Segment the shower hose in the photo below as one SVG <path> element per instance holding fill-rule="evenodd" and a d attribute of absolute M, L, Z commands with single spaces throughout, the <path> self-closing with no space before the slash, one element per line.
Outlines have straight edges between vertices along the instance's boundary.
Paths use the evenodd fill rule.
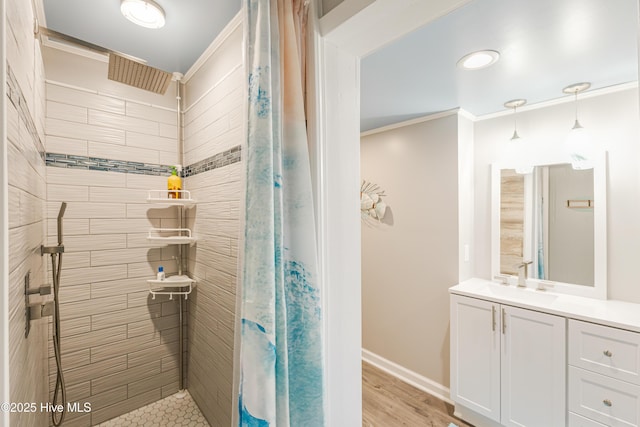
<path fill-rule="evenodd" d="M 53 332 L 53 344 L 57 370 L 56 381 L 53 398 L 53 405 L 57 405 L 59 399 L 62 406 L 62 412 L 52 411 L 51 415 L 53 425 L 57 427 L 61 425 L 65 417 L 66 411 L 66 389 L 63 376 L 61 359 L 60 342 L 60 330 L 59 293 L 60 279 L 62 260 L 62 253 L 52 254 L 51 253 L 52 266 L 52 270 L 54 294 L 54 309 Z M 56 266 L 56 256 L 58 261 Z"/>

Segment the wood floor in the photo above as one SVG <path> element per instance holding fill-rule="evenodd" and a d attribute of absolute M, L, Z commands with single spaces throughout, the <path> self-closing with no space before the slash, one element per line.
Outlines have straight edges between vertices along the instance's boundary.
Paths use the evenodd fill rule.
<path fill-rule="evenodd" d="M 453 410 L 452 406 L 418 389 L 411 386 L 363 361 L 363 427 L 395 427 L 399 426 L 422 427 L 448 427 L 451 422 L 460 427 L 473 427 L 452 415 Z"/>

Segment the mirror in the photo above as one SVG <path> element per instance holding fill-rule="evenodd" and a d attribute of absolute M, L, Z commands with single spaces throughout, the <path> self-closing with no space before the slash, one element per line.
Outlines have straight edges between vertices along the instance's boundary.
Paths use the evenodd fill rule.
<path fill-rule="evenodd" d="M 492 214 L 494 218 L 496 247 L 494 251 L 494 274 L 517 276 L 523 263 L 529 261 L 528 278 L 531 283 L 541 280 L 553 282 L 557 291 L 606 299 L 606 182 L 605 161 L 600 161 L 596 168 L 589 170 L 574 170 L 571 165 L 562 163 L 537 165 L 532 173 L 523 175 L 511 169 L 494 166 L 495 201 Z"/>

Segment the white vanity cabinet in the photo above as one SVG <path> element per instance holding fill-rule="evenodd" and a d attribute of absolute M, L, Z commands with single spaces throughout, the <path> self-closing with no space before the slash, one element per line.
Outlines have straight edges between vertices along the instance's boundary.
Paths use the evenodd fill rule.
<path fill-rule="evenodd" d="M 610 327 L 576 320 L 569 320 L 569 395 L 570 426 L 595 425 L 618 426 L 640 426 L 640 333 Z M 583 421 L 574 422 L 578 415 L 589 420 L 595 424 L 587 424 Z"/>
<path fill-rule="evenodd" d="M 566 426 L 565 392 L 566 388 L 566 318 L 480 299 L 456 295 L 451 295 L 451 398 L 456 404 L 456 411 L 464 418 L 478 425 L 529 426 Z"/>

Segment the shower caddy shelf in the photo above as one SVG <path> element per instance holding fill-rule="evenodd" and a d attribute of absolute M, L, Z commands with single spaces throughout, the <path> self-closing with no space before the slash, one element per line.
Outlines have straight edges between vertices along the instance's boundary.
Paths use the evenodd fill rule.
<path fill-rule="evenodd" d="M 155 300 L 155 295 L 169 295 L 171 300 L 175 294 L 180 297 L 184 295 L 186 300 L 197 282 L 186 275 L 178 275 L 168 276 L 163 280 L 151 279 L 147 280 L 149 287 L 149 292 Z M 195 205 L 195 201 L 188 190 L 179 190 L 175 191 L 161 190 L 149 190 L 147 200 L 148 203 L 156 204 L 164 206 L 177 206 L 180 211 L 180 218 L 183 217 L 183 209 L 191 207 Z M 147 240 L 157 243 L 161 243 L 167 245 L 182 245 L 187 244 L 192 245 L 197 240 L 192 234 L 191 230 L 187 228 L 151 228 L 148 233 Z M 170 198 L 168 194 L 175 194 L 180 193 L 180 198 Z"/>

